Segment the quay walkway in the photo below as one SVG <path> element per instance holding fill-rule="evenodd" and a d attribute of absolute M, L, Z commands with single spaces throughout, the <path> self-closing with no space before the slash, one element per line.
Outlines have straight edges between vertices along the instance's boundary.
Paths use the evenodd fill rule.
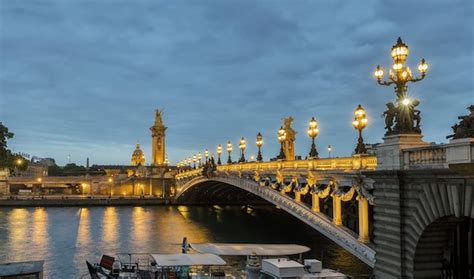
<path fill-rule="evenodd" d="M 12 196 L 0 197 L 0 207 L 25 207 L 48 206 L 131 206 L 138 205 L 136 206 L 153 205 L 164 205 L 169 204 L 169 200 L 159 197 L 135 196 L 117 196 L 95 195 L 91 196 L 87 195 L 68 195 L 66 196 L 50 195 L 39 196 Z"/>

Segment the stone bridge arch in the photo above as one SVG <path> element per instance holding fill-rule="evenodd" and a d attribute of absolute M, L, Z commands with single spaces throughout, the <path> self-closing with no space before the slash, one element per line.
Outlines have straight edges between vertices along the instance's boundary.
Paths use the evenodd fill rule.
<path fill-rule="evenodd" d="M 468 247 L 473 247 L 474 201 L 474 180 L 468 176 L 464 177 L 449 170 L 417 170 L 400 172 L 392 171 L 378 171 L 368 175 L 374 179 L 375 195 L 374 217 L 375 221 L 374 240 L 377 253 L 374 274 L 379 278 L 466 278 L 468 270 Z M 453 255 L 455 267 L 443 262 L 446 255 Z M 456 277 L 442 277 L 445 272 L 457 273 Z"/>
<path fill-rule="evenodd" d="M 218 175 L 209 177 L 201 176 L 194 177 L 179 185 L 178 186 L 174 200 L 177 201 L 188 191 L 193 188 L 204 184 L 210 181 L 217 182 L 241 189 L 261 198 L 274 205 L 278 206 L 290 214 L 318 231 L 357 257 L 368 265 L 373 267 L 375 263 L 375 251 L 366 244 L 358 240 L 358 235 L 349 230 L 335 224 L 329 217 L 322 213 L 314 211 L 292 198 L 286 195 L 282 195 L 280 191 L 276 191 L 270 187 L 263 186 L 250 177 L 243 177 L 228 175 Z"/>

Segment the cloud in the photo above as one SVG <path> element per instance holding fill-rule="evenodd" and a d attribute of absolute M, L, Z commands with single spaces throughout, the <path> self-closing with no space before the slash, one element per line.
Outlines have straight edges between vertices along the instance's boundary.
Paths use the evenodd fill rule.
<path fill-rule="evenodd" d="M 400 35 L 410 47 L 409 64 L 413 69 L 423 56 L 431 66 L 426 80 L 409 86 L 410 92 L 421 99 L 422 123 L 426 140 L 441 142 L 450 131 L 450 127 L 473 101 L 472 1 L 420 1 L 416 2 L 384 1 L 365 1 L 364 4 L 344 1 L 319 2 L 297 1 L 174 1 L 90 1 L 74 2 L 57 1 L 2 1 L 0 11 L 0 118 L 16 134 L 10 145 L 16 150 L 38 155 L 55 157 L 60 163 L 65 163 L 70 152 L 81 163 L 89 156 L 93 163 L 128 163 L 136 141 L 140 141 L 149 156 L 150 128 L 156 108 L 165 108 L 165 121 L 168 127 L 168 153 L 173 162 L 207 148 L 214 150 L 217 144 L 245 136 L 249 142 L 249 153 L 257 151 L 251 143 L 259 130 L 265 137 L 264 155 L 268 158 L 279 153 L 276 133 L 284 116 L 293 115 L 298 133 L 297 154 L 306 155 L 310 140 L 305 135 L 306 124 L 313 115 L 320 121 L 321 132 L 317 140 L 319 148 L 332 144 L 336 155 L 348 155 L 354 147 L 356 134 L 350 124 L 353 111 L 359 102 L 367 109 L 371 122 L 364 133 L 368 142 L 380 142 L 383 135 L 383 120 L 380 116 L 386 103 L 394 98 L 393 89 L 377 86 L 371 74 L 377 64 L 390 66 L 389 49 Z"/>

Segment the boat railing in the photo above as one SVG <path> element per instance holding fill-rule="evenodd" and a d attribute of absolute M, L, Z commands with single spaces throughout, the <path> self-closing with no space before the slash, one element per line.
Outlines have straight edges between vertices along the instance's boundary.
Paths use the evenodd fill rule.
<path fill-rule="evenodd" d="M 117 254 L 118 261 L 120 261 L 122 265 L 138 265 L 138 268 L 142 269 L 151 269 L 153 266 L 154 260 L 150 254 L 148 253 L 121 253 Z"/>

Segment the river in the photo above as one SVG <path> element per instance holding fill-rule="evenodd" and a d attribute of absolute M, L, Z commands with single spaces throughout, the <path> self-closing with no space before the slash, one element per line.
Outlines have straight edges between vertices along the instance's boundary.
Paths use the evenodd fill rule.
<path fill-rule="evenodd" d="M 323 265 L 353 275 L 371 275 L 371 268 L 313 229 L 281 210 L 268 206 L 250 208 L 235 206 L 167 206 L 123 207 L 96 207 L 0 208 L 0 262 L 6 262 L 36 260 L 45 260 L 44 271 L 45 278 L 57 279 L 68 278 L 79 278 L 88 272 L 84 261 L 98 262 L 102 254 L 114 255 L 121 252 L 160 253 L 179 253 L 181 240 L 185 235 L 190 243 L 209 242 L 272 243 L 290 243 L 306 245 L 312 249 L 304 257 L 323 258 Z"/>

